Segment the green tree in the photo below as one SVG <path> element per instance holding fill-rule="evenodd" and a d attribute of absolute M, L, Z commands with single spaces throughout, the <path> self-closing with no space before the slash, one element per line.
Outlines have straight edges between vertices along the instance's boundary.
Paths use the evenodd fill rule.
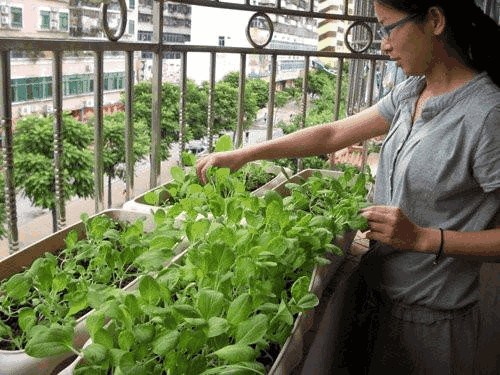
<path fill-rule="evenodd" d="M 19 187 L 35 206 L 51 210 L 53 219 L 53 231 L 57 230 L 56 216 L 55 185 L 55 173 L 53 163 L 53 126 L 54 120 L 53 116 L 44 117 L 36 116 L 30 116 L 20 119 L 16 124 L 13 148 L 14 153 L 15 183 Z M 63 114 L 63 144 L 62 171 L 64 182 L 64 200 L 68 201 L 73 197 L 87 198 L 92 196 L 94 187 L 93 172 L 93 159 L 92 152 L 89 148 L 93 137 L 93 131 L 90 127 L 74 119 L 69 114 Z"/>
<path fill-rule="evenodd" d="M 160 152 L 162 160 L 168 159 L 169 153 L 169 147 L 171 143 L 178 140 L 179 132 L 178 116 L 179 112 L 179 88 L 169 83 L 162 84 L 162 90 L 160 124 Z M 152 111 L 152 82 L 144 81 L 134 85 L 133 92 L 134 101 L 133 122 L 136 123 L 142 121 L 147 124 L 148 136 L 151 137 Z"/>
<path fill-rule="evenodd" d="M 185 107 L 186 118 L 185 122 L 186 126 L 186 140 L 193 139 L 199 139 L 206 135 L 207 129 L 207 118 L 208 96 L 208 90 L 201 88 L 192 80 L 187 80 Z"/>
<path fill-rule="evenodd" d="M 246 81 L 246 89 L 254 96 L 256 100 L 256 104 L 258 108 L 262 108 L 266 107 L 269 99 L 269 83 L 261 79 L 255 78 L 251 78 Z"/>
<path fill-rule="evenodd" d="M 230 72 L 223 79 L 215 84 L 214 111 L 214 132 L 220 132 L 227 130 L 235 131 L 238 119 L 239 72 Z M 252 83 L 245 91 L 244 106 L 244 121 L 243 125 L 244 129 L 248 129 L 255 119 L 259 108 L 258 104 L 261 94 L 261 89 L 257 88 L 257 93 L 252 90 L 259 84 Z M 249 81 L 248 79 L 245 84 Z"/>
<path fill-rule="evenodd" d="M 125 179 L 125 171 L 123 167 L 125 162 L 125 112 L 114 112 L 116 113 L 105 115 L 103 118 L 104 125 L 103 134 L 104 139 L 103 156 L 104 172 L 107 176 L 108 190 L 108 208 L 112 207 L 112 194 L 111 183 L 114 178 Z M 134 123 L 133 146 L 133 154 L 134 160 L 140 160 L 148 153 L 150 141 L 146 125 L 144 121 L 138 121 Z M 90 123 L 92 124 L 96 121 L 91 118 Z"/>

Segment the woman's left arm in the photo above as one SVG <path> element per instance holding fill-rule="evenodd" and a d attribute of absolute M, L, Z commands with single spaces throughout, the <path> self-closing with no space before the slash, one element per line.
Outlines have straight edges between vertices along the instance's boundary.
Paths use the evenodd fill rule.
<path fill-rule="evenodd" d="M 439 228 L 427 228 L 421 227 L 410 221 L 406 215 L 398 207 L 384 206 L 371 206 L 361 210 L 361 215 L 367 219 L 369 229 L 366 233 L 366 238 L 376 240 L 402 250 L 409 250 L 426 253 L 437 253 L 441 243 L 441 234 Z M 448 230 L 443 230 L 443 256 L 465 257 L 487 261 L 500 262 L 500 227 L 474 232 L 464 232 Z"/>

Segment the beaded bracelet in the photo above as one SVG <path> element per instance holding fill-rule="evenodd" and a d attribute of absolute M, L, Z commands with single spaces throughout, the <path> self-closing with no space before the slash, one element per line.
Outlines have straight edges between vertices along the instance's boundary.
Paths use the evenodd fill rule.
<path fill-rule="evenodd" d="M 440 232 L 440 243 L 438 251 L 436 253 L 435 258 L 433 263 L 436 264 L 437 264 L 439 260 L 442 256 L 444 252 L 444 230 L 441 228 L 439 228 Z"/>

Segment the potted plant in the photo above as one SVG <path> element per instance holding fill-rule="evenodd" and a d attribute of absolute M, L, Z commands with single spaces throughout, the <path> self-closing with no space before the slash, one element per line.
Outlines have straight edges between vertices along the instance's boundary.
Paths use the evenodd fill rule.
<path fill-rule="evenodd" d="M 55 233 L 2 260 L 0 264 L 0 329 L 0 366 L 3 374 L 50 374 L 57 365 L 74 354 L 69 347 L 62 351 L 54 345 L 48 345 L 46 349 L 56 351 L 57 355 L 38 358 L 28 355 L 25 349 L 29 338 L 36 332 L 43 332 L 48 326 L 55 328 L 56 335 L 71 335 L 73 347 L 81 347 L 89 337 L 84 324 L 85 319 L 89 316 L 89 311 L 100 303 L 100 299 L 113 292 L 113 288 L 131 288 L 140 271 L 138 264 L 133 262 L 140 258 L 148 258 L 143 254 L 152 247 L 159 237 L 165 241 L 165 236 L 147 234 L 155 227 L 152 216 L 123 210 L 107 210 L 94 216 L 82 215 L 81 221 Z M 180 241 L 172 236 L 171 243 Z M 165 254 L 165 258 L 172 254 Z"/>
<path fill-rule="evenodd" d="M 286 341 L 301 329 L 297 319 L 316 306 L 322 283 L 315 282 L 319 267 L 330 264 L 325 254 L 332 252 L 342 253 L 332 242 L 336 235 L 364 225 L 364 221 L 358 214 L 366 193 L 361 187 L 361 177 L 354 182 L 340 181 L 331 182 L 331 186 L 324 184 L 328 179 L 320 175 L 313 175 L 303 183 L 288 183 L 290 195 L 284 197 L 275 191 L 270 191 L 260 198 L 243 191 L 228 197 L 217 199 L 206 207 L 212 214 L 193 220 L 194 215 L 189 215 L 183 224 L 189 243 L 189 249 L 175 265 L 164 269 L 154 276 L 142 277 L 137 290 L 113 295 L 95 311 L 94 319 L 86 319 L 92 342 L 80 352 L 84 359 L 75 369 L 75 373 L 106 374 L 110 371 L 123 373 L 152 374 L 167 372 L 175 373 L 218 374 L 225 371 L 249 371 L 254 373 L 279 372 L 280 365 L 275 365 L 280 350 L 287 348 Z M 44 340 L 36 337 L 33 342 L 43 348 Z M 104 316 L 110 319 L 106 325 Z"/>

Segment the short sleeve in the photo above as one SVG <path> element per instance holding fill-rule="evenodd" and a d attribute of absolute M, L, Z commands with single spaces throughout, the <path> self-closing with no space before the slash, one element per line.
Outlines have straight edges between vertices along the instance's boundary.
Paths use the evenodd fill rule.
<path fill-rule="evenodd" d="M 486 115 L 482 129 L 474 156 L 473 167 L 474 176 L 485 192 L 488 193 L 500 188 L 500 104 L 498 104 Z"/>
<path fill-rule="evenodd" d="M 411 77 L 396 85 L 390 92 L 377 102 L 377 107 L 380 114 L 391 124 L 397 111 L 398 105 L 403 98 L 408 94 L 416 90 L 412 87 L 417 81 L 416 77 Z"/>

